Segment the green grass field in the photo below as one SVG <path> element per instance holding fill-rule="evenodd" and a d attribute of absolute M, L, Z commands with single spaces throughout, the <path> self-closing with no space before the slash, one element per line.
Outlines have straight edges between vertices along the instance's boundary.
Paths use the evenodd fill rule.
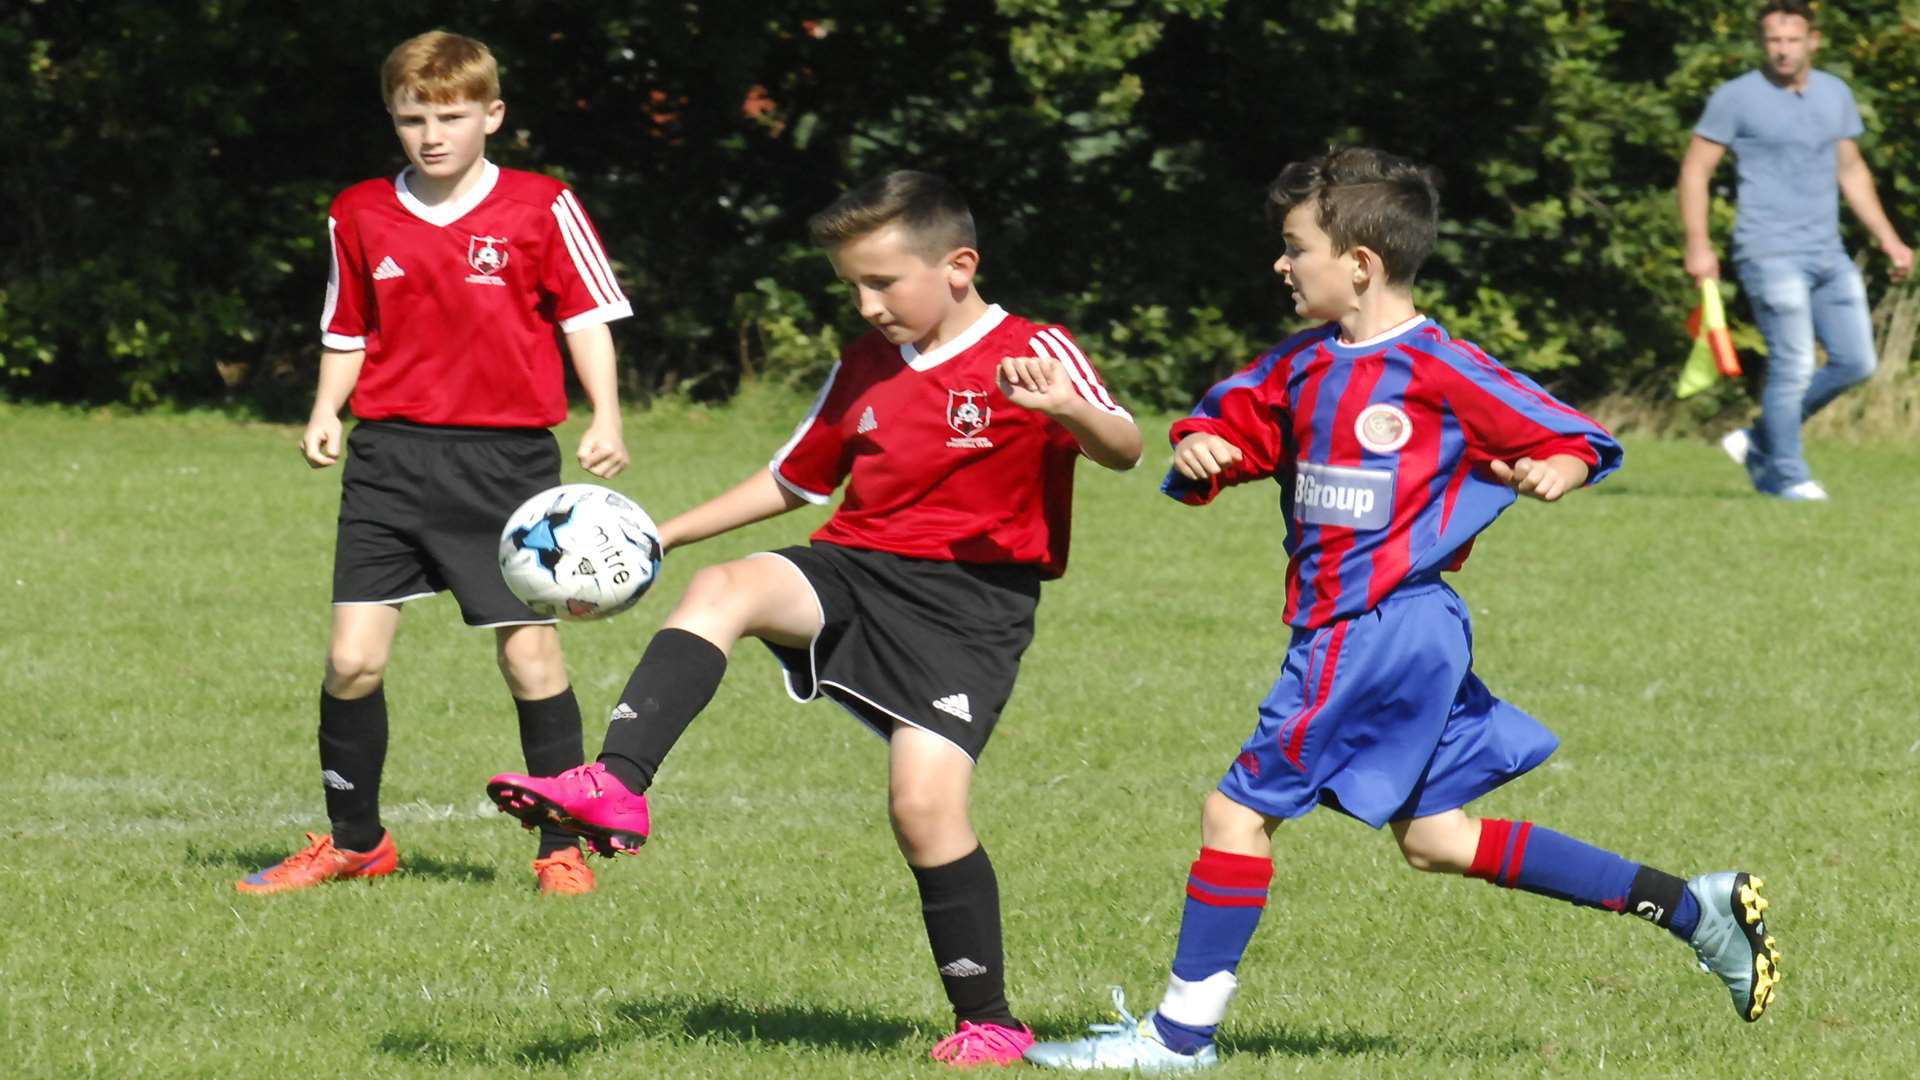
<path fill-rule="evenodd" d="M 912 889 L 885 825 L 883 746 L 832 705 L 791 705 L 764 650 L 745 644 L 715 704 L 683 741 L 655 786 L 656 837 L 641 856 L 601 868 L 595 896 L 546 901 L 532 891 L 530 839 L 484 800 L 484 778 L 519 763 L 513 716 L 484 632 L 465 630 L 449 597 L 410 606 L 389 675 L 394 730 L 383 805 L 404 857 L 398 876 L 264 899 L 237 895 L 231 882 L 325 827 L 314 745 L 338 477 L 300 464 L 294 429 L 200 416 L 135 418 L 0 406 L 0 590 L 7 618 L 0 634 L 0 831 L 0 1073 L 8 1076 L 875 1077 L 940 1074 L 924 1054 L 949 1025 Z M 1632 442 L 1623 474 L 1558 506 L 1519 505 L 1485 536 L 1456 584 L 1476 615 L 1480 674 L 1562 737 L 1549 764 L 1477 805 L 1482 813 L 1531 819 L 1682 874 L 1739 866 L 1766 877 L 1788 978 L 1764 1022 L 1745 1026 L 1683 946 L 1639 922 L 1403 868 L 1389 838 L 1327 811 L 1280 830 L 1274 895 L 1244 968 L 1219 1076 L 1911 1076 L 1920 1070 L 1913 873 L 1920 865 L 1920 676 L 1915 675 L 1920 447 L 1811 446 L 1831 506 L 1785 506 L 1749 495 L 1738 471 L 1707 444 Z M 1121 983 L 1144 1012 L 1163 986 L 1201 799 L 1239 746 L 1280 656 L 1281 528 L 1271 487 L 1239 489 L 1208 510 L 1183 509 L 1154 492 L 1165 459 L 1165 419 L 1148 422 L 1149 462 L 1121 477 L 1082 466 L 1072 571 L 1049 588 L 1020 686 L 978 776 L 975 817 L 1000 873 L 1014 1006 L 1046 1037 L 1069 1037 L 1107 1016 L 1107 986 Z M 617 485 L 663 516 L 735 482 L 784 441 L 797 402 L 755 397 L 723 413 L 674 406 L 630 420 L 635 466 Z M 564 631 L 592 747 L 642 644 L 699 565 L 805 536 L 819 512 L 804 511 L 674 555 L 655 594 L 629 615 Z"/>

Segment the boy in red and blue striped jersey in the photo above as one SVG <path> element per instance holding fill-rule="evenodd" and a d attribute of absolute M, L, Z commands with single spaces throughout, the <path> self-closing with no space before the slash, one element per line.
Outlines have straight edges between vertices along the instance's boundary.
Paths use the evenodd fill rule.
<path fill-rule="evenodd" d="M 1188 878 L 1184 916 L 1166 996 L 1148 1017 L 1124 1022 L 1078 1042 L 1036 1044 L 1026 1056 L 1037 1064 L 1071 1068 L 1192 1069 L 1216 1063 L 1213 1036 L 1237 987 L 1237 966 L 1261 917 L 1272 875 L 1271 836 L 1278 825 L 1324 804 L 1375 827 L 1390 826 L 1408 863 L 1417 869 L 1458 874 L 1650 920 L 1693 946 L 1703 966 L 1726 982 L 1742 1019 L 1757 1020 L 1773 997 L 1780 959 L 1763 921 L 1759 879 L 1728 871 L 1684 880 L 1527 822 L 1470 818 L 1466 804 L 1545 761 L 1558 740 L 1532 717 L 1491 694 L 1471 670 L 1471 630 L 1466 606 L 1440 577 L 1464 564 L 1475 537 L 1522 494 L 1550 502 L 1619 468 L 1622 450 L 1607 430 L 1414 310 L 1410 284 L 1436 237 L 1437 193 L 1428 169 L 1375 150 L 1339 147 L 1320 158 L 1287 166 L 1269 189 L 1268 213 L 1286 242 L 1275 269 L 1286 281 L 1299 314 L 1325 323 L 1290 338 L 1212 390 L 1170 433 L 1177 449 L 1163 491 L 1190 505 L 1208 504 L 1226 486 L 1270 477 L 1281 485 L 1288 560 L 1284 617 L 1293 631 L 1283 671 L 1259 710 L 1259 724 L 1204 805 L 1202 848 Z"/>

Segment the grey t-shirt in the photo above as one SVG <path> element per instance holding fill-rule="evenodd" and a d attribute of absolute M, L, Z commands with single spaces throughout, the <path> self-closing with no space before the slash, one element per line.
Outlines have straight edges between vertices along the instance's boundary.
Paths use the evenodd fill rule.
<path fill-rule="evenodd" d="M 1736 258 L 1823 253 L 1840 249 L 1836 145 L 1839 140 L 1857 138 L 1864 129 L 1852 92 L 1841 79 L 1818 70 L 1811 71 L 1803 93 L 1777 85 L 1756 70 L 1722 84 L 1710 97 L 1693 133 L 1730 148 L 1736 157 L 1738 210 L 1733 245 Z"/>

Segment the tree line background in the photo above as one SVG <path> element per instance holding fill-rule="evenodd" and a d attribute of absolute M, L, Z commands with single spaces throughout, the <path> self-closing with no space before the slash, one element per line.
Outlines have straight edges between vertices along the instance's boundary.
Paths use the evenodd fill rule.
<path fill-rule="evenodd" d="M 344 186 L 404 164 L 378 95 L 377 67 L 392 44 L 434 26 L 486 39 L 502 63 L 507 119 L 488 156 L 575 184 L 615 260 L 638 317 L 616 325 L 628 392 L 726 397 L 746 378 L 811 384 L 861 324 L 805 235 L 805 217 L 860 180 L 897 166 L 943 172 L 967 192 L 982 230 L 983 293 L 1013 310 L 1070 326 L 1130 403 L 1179 407 L 1293 325 L 1269 269 L 1278 249 L 1261 224 L 1263 188 L 1282 165 L 1340 141 L 1377 145 L 1433 164 L 1444 174 L 1442 238 L 1416 298 L 1453 330 L 1572 397 L 1665 397 L 1687 345 L 1681 325 L 1691 300 L 1672 188 L 1689 130 L 1712 87 L 1759 62 L 1747 0 L 813 0 L 487 0 L 290 5 L 249 0 L 28 0 L 0 18 L 0 394 L 14 400 L 168 405 L 231 401 L 273 416 L 304 414 L 318 351 L 327 201 Z M 1920 224 L 1920 3 L 1832 0 L 1821 7 L 1821 66 L 1850 82 L 1867 120 L 1863 146 L 1894 224 L 1911 243 Z M 1913 289 L 1891 296 L 1876 252 L 1868 282 L 1904 367 L 1912 345 Z M 1733 213 L 1731 165 L 1722 165 L 1713 214 L 1723 254 Z M 1705 410 L 1737 402 L 1740 386 L 1707 394 Z M 1866 240 L 1844 212 L 1851 247 Z"/>

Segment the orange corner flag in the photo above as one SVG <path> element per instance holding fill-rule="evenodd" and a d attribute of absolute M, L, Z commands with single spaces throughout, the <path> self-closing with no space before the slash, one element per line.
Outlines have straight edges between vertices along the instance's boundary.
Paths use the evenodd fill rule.
<path fill-rule="evenodd" d="M 1676 397 L 1687 398 L 1710 386 L 1717 376 L 1739 377 L 1742 373 L 1737 353 L 1733 347 L 1716 279 L 1704 278 L 1700 281 L 1701 299 L 1687 320 L 1687 330 L 1694 343 L 1676 386 Z"/>

